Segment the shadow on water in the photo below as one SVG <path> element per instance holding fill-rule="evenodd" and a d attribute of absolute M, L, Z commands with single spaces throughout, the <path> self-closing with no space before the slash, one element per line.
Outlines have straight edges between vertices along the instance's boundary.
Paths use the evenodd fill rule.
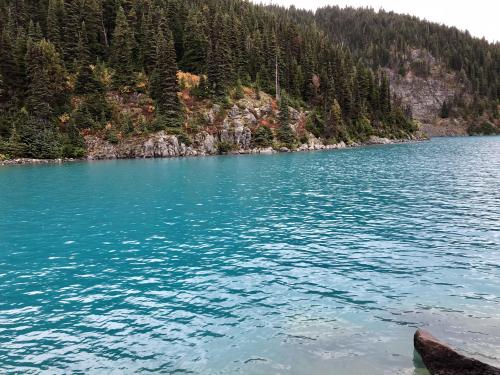
<path fill-rule="evenodd" d="M 419 353 L 415 350 L 414 349 L 413 356 L 413 364 L 415 368 L 414 373 L 414 375 L 431 375 L 429 371 L 427 369 Z"/>

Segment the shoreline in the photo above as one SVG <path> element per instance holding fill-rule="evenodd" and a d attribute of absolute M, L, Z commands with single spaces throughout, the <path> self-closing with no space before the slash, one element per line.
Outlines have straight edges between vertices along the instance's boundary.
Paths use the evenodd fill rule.
<path fill-rule="evenodd" d="M 271 147 L 267 148 L 245 149 L 236 150 L 221 154 L 217 153 L 211 154 L 184 155 L 161 157 L 136 157 L 114 158 L 95 158 L 87 157 L 78 159 L 70 158 L 44 159 L 24 158 L 5 159 L 0 161 L 0 166 L 44 165 L 63 164 L 74 162 L 105 161 L 106 160 L 126 160 L 149 159 L 193 158 L 226 155 L 267 155 L 283 153 L 311 152 L 320 151 L 326 151 L 341 150 L 364 147 L 416 143 L 430 141 L 431 138 L 419 137 L 412 139 L 390 139 L 386 138 L 372 137 L 371 139 L 363 142 L 358 142 L 348 145 L 344 143 L 329 145 L 324 144 L 311 146 L 304 144 L 293 150 L 287 148 L 283 148 L 276 150 Z"/>

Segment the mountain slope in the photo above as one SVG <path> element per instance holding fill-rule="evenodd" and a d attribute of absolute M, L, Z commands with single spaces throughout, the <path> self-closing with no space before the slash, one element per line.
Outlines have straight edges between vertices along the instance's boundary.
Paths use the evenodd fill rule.
<path fill-rule="evenodd" d="M 332 7 L 327 7 L 318 10 L 313 17 L 321 28 L 334 40 L 346 44 L 358 60 L 373 67 L 381 66 L 388 70 L 395 93 L 403 97 L 403 101 L 413 107 L 413 113 L 416 118 L 429 125 L 429 131 L 444 130 L 431 126 L 445 122 L 452 134 L 454 125 L 458 133 L 464 132 L 464 127 L 478 122 L 489 122 L 498 124 L 500 92 L 500 44 L 491 44 L 486 41 L 471 37 L 469 33 L 453 28 L 421 20 L 417 18 L 383 11 L 376 12 L 370 9 L 360 9 Z M 446 120 L 451 116 L 455 121 Z"/>
<path fill-rule="evenodd" d="M 364 141 L 373 136 L 392 138 L 410 138 L 418 129 L 412 119 L 412 111 L 421 119 L 419 107 L 414 105 L 414 84 L 399 80 L 419 76 L 424 86 L 435 67 L 407 58 L 415 51 L 424 55 L 435 50 L 426 47 L 434 31 L 425 34 L 428 38 L 413 40 L 410 32 L 402 32 L 403 39 L 396 37 L 398 23 L 388 16 L 371 13 L 341 12 L 328 8 L 314 13 L 276 7 L 266 7 L 239 0 L 1 0 L 0 5 L 0 153 L 8 157 L 24 156 L 41 158 L 82 157 L 88 153 L 86 139 L 91 135 L 110 141 L 144 137 L 157 132 L 180 136 L 189 143 L 197 138 L 197 129 L 190 125 L 190 103 L 178 96 L 186 93 L 197 102 L 209 100 L 227 111 L 243 96 L 244 87 L 276 97 L 278 127 L 273 128 L 264 123 L 252 131 L 251 138 L 270 132 L 275 147 L 299 148 L 301 135 L 292 129 L 289 111 L 292 107 L 305 112 L 305 129 L 325 144 Z M 455 32 L 455 40 L 468 52 L 463 59 L 443 54 L 437 57 L 430 55 L 437 64 L 442 64 L 456 87 L 437 97 L 429 108 L 445 105 L 445 116 L 495 117 L 498 100 L 498 51 L 495 47 Z M 185 73 L 198 78 L 187 87 L 181 77 Z M 409 19 L 401 27 L 420 27 L 420 21 Z M 222 141 L 223 128 L 216 130 L 217 141 Z M 361 38 L 361 30 L 369 30 L 373 35 Z M 450 104 L 440 103 L 444 97 L 450 97 Z M 460 65 L 460 71 L 447 71 Z M 436 83 L 445 82 L 436 75 Z M 428 96 L 428 87 L 420 96 Z M 394 22 L 397 28 L 387 28 Z M 403 90 L 405 83 L 411 90 Z"/>

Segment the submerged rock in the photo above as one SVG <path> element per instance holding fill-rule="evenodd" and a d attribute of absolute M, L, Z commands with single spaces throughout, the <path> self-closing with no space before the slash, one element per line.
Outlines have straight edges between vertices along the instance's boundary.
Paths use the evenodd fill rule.
<path fill-rule="evenodd" d="M 481 362 L 475 359 L 466 357 L 460 354 L 447 345 L 440 342 L 428 332 L 418 329 L 414 336 L 414 344 L 415 348 L 421 356 L 424 363 L 432 375 L 500 375 L 500 369 Z"/>

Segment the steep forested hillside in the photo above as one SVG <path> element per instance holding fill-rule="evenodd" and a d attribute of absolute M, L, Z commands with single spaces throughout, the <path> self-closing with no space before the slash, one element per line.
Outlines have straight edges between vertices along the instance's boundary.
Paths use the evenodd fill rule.
<path fill-rule="evenodd" d="M 347 45 L 357 60 L 370 66 L 389 68 L 401 77 L 406 77 L 409 73 L 430 81 L 434 78 L 440 82 L 453 81 L 440 97 L 441 104 L 440 113 L 441 117 L 457 116 L 472 118 L 476 118 L 487 112 L 492 116 L 492 121 L 498 119 L 498 105 L 500 98 L 500 44 L 491 44 L 486 41 L 471 37 L 469 33 L 457 29 L 417 19 L 419 18 L 382 11 L 376 12 L 370 9 L 360 9 L 332 7 L 327 7 L 316 11 L 315 19 L 323 30 L 336 41 Z M 435 91 L 439 91 L 438 84 L 430 87 Z M 395 76 L 394 85 L 400 81 Z"/>
<path fill-rule="evenodd" d="M 498 48 L 453 30 L 390 14 L 329 8 L 313 13 L 275 7 L 265 7 L 240 0 L 0 0 L 0 154 L 9 157 L 23 156 L 44 158 L 85 156 L 86 150 L 85 137 L 92 136 L 112 142 L 161 131 L 177 135 L 188 144 L 205 124 L 190 125 L 192 109 L 217 105 L 228 111 L 246 93 L 253 92 L 257 100 L 261 91 L 276 96 L 276 101 L 272 105 L 279 109 L 279 127 L 269 127 L 265 121 L 251 130 L 257 137 L 266 132 L 277 146 L 297 147 L 300 143 L 290 125 L 289 106 L 307 111 L 306 130 L 328 142 L 349 142 L 366 139 L 372 135 L 396 138 L 406 137 L 416 131 L 411 109 L 391 92 L 391 72 L 381 68 L 396 67 L 402 72 L 406 69 L 404 57 L 409 48 L 427 49 L 463 76 L 474 99 L 468 102 L 459 96 L 450 103 L 443 103 L 443 115 L 449 115 L 457 107 L 471 109 L 478 115 L 488 108 L 496 110 L 499 94 L 499 59 Z M 192 76 L 189 87 L 179 80 L 182 71 Z M 125 103 L 134 103 L 135 113 Z M 410 66 L 425 71 L 426 66 Z"/>
<path fill-rule="evenodd" d="M 238 94 L 244 86 L 251 86 L 274 95 L 277 87 L 281 101 L 311 109 L 308 128 L 319 136 L 334 140 L 355 140 L 371 134 L 398 136 L 412 132 L 415 128 L 404 109 L 392 100 L 388 80 L 383 73 L 353 61 L 348 50 L 335 43 L 311 22 L 295 22 L 289 14 L 271 12 L 267 9 L 241 0 L 44 0 L 1 0 L 0 5 L 1 37 L 0 76 L 1 88 L 0 153 L 12 156 L 52 157 L 59 156 L 82 156 L 85 152 L 82 134 L 99 132 L 105 137 L 165 130 L 179 133 L 184 131 L 184 103 L 179 101 L 176 74 L 178 70 L 201 75 L 199 85 L 191 90 L 195 97 L 228 105 L 234 93 Z M 125 95 L 141 93 L 154 99 L 153 114 L 140 119 L 140 125 L 108 101 L 110 92 Z M 285 115 L 280 130 L 274 135 L 292 146 L 296 142 L 290 135 Z"/>

